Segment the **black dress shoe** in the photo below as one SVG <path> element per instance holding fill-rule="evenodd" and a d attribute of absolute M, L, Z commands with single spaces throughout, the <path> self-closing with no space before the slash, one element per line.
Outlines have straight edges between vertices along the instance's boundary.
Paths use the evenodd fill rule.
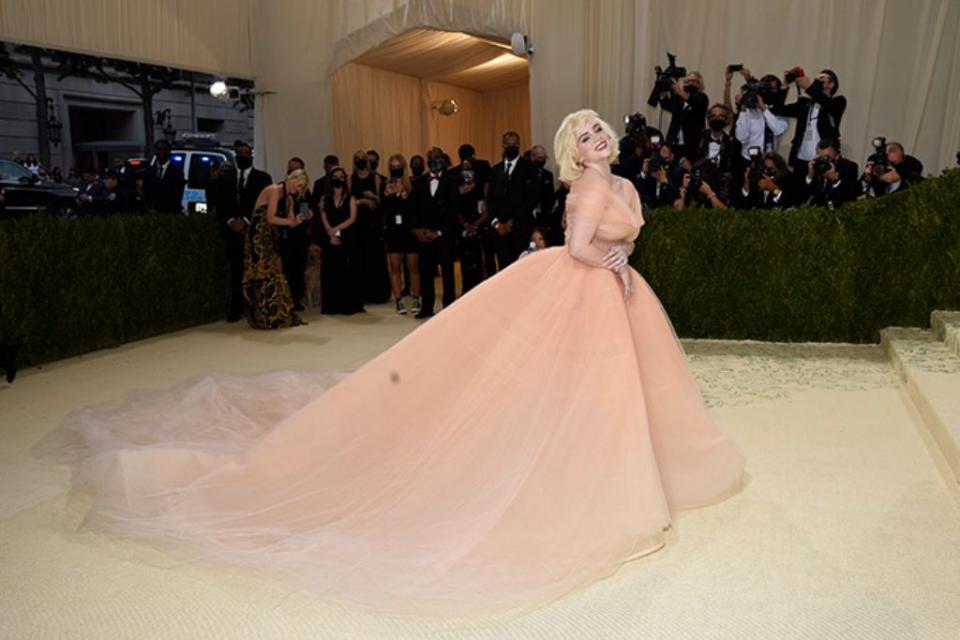
<path fill-rule="evenodd" d="M 6 374 L 6 379 L 8 383 L 12 383 L 16 377 L 17 369 L 16 359 L 17 355 L 17 347 L 2 347 L 0 350 L 0 369 L 4 370 Z"/>
<path fill-rule="evenodd" d="M 243 316 L 241 315 L 231 314 L 226 318 L 226 322 L 229 323 L 233 323 L 237 322 L 241 320 Z"/>
<path fill-rule="evenodd" d="M 426 311 L 422 311 L 414 316 L 417 319 L 424 319 L 429 318 L 434 316 L 434 313 L 424 312 Z"/>

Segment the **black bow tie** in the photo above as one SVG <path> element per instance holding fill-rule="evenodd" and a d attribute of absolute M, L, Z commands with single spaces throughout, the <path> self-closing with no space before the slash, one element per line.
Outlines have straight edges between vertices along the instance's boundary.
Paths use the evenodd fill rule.
<path fill-rule="evenodd" d="M 431 173 L 430 180 L 433 181 L 439 181 L 440 179 L 440 177 L 436 175 L 432 175 Z"/>

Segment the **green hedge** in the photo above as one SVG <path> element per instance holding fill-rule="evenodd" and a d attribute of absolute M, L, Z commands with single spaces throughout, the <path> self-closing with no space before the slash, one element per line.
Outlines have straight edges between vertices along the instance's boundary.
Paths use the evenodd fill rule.
<path fill-rule="evenodd" d="M 960 170 L 954 170 L 898 194 L 848 204 L 835 211 L 808 207 L 790 211 L 746 211 L 701 209 L 648 211 L 633 262 L 660 297 L 679 334 L 686 337 L 794 341 L 878 342 L 880 329 L 890 326 L 928 326 L 931 310 L 960 308 Z"/>
<path fill-rule="evenodd" d="M 213 220 L 202 216 L 189 217 L 152 214 L 83 219 L 75 221 L 39 215 L 0 221 L 0 343 L 19 343 L 21 365 L 36 364 L 115 345 L 222 318 L 226 315 L 227 271 L 221 237 Z"/>
<path fill-rule="evenodd" d="M 799 341 L 876 342 L 880 328 L 896 325 L 926 326 L 932 309 L 960 309 L 960 171 L 953 171 L 899 194 L 853 203 L 835 211 L 812 208 L 784 211 L 649 210 L 633 261 L 663 301 L 680 335 L 689 337 Z M 201 217 L 136 215 L 70 221 L 38 215 L 16 220 L 0 220 L 0 343 L 19 343 L 23 365 L 41 363 L 219 319 L 226 314 L 227 271 L 220 234 L 212 219 Z"/>

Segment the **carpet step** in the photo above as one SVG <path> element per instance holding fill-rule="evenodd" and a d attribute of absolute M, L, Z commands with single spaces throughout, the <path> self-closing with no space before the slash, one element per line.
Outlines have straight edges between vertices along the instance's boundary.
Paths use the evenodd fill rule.
<path fill-rule="evenodd" d="M 910 328 L 889 328 L 881 331 L 881 344 L 934 439 L 940 448 L 957 481 L 960 482 L 960 355 L 937 337 L 933 330 Z"/>

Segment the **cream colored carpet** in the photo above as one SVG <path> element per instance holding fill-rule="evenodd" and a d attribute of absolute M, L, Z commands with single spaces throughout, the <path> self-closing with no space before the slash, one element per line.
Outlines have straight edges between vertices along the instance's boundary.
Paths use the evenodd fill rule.
<path fill-rule="evenodd" d="M 353 368 L 390 345 L 418 324 L 378 306 L 366 318 L 334 319 L 308 313 L 311 325 L 280 332 L 255 332 L 240 325 L 213 324 L 22 372 L 14 386 L 0 385 L 0 638 L 283 638 L 432 638 L 536 639 L 651 638 L 960 638 L 960 500 L 956 484 L 945 480 L 944 465 L 878 347 L 705 342 L 686 343 L 692 365 L 717 418 L 737 439 L 747 454 L 749 479 L 744 492 L 719 505 L 679 515 L 665 550 L 626 565 L 613 577 L 527 616 L 487 623 L 384 618 L 358 614 L 288 591 L 266 578 L 221 567 L 180 565 L 164 552 L 136 542 L 118 542 L 90 532 L 76 532 L 80 505 L 66 503 L 67 470 L 32 461 L 27 449 L 69 411 L 88 404 L 114 400 L 130 389 L 166 386 L 207 371 L 251 373 L 280 368 Z"/>

